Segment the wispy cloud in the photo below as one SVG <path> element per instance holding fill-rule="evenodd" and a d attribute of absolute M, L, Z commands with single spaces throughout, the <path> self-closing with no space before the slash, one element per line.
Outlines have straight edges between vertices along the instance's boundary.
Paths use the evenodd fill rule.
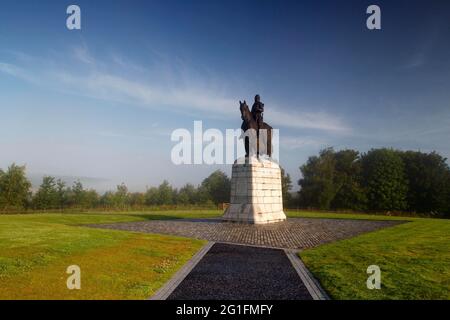
<path fill-rule="evenodd" d="M 438 23 L 437 25 L 435 21 L 431 25 L 424 27 L 424 33 L 421 38 L 414 45 L 414 51 L 406 62 L 402 67 L 405 69 L 412 69 L 419 68 L 423 66 L 428 63 L 429 59 L 435 45 L 439 38 L 440 32 L 440 28 Z"/>
<path fill-rule="evenodd" d="M 87 47 L 84 43 L 82 46 L 77 46 L 73 47 L 73 54 L 74 58 L 85 64 L 92 65 L 95 63 L 95 59 L 91 56 Z"/>
<path fill-rule="evenodd" d="M 328 144 L 325 140 L 319 139 L 312 137 L 306 137 L 286 136 L 281 136 L 280 139 L 280 145 L 288 149 L 295 150 L 295 149 L 299 149 L 307 147 L 311 147 L 319 149 L 326 147 Z"/>
<path fill-rule="evenodd" d="M 144 67 L 131 61 L 128 59 L 117 53 L 111 53 L 111 60 L 116 64 L 124 69 L 130 70 L 141 73 L 148 72 L 148 70 Z"/>
<path fill-rule="evenodd" d="M 406 64 L 402 67 L 405 69 L 414 69 L 422 66 L 426 63 L 426 59 L 425 54 L 423 51 L 418 51 L 412 56 L 410 60 L 406 62 Z"/>
<path fill-rule="evenodd" d="M 107 138 L 120 138 L 131 139 L 136 140 L 134 139 L 152 140 L 159 139 L 162 137 L 170 137 L 172 131 L 167 128 L 160 127 L 152 123 L 149 128 L 144 132 L 136 134 L 132 134 L 123 132 L 111 131 L 103 131 L 97 132 L 97 135 Z"/>
<path fill-rule="evenodd" d="M 34 82 L 35 80 L 33 76 L 25 70 L 20 67 L 16 66 L 17 65 L 1 62 L 0 63 L 0 72 L 4 73 L 11 76 L 30 82 Z"/>
<path fill-rule="evenodd" d="M 348 133 L 352 130 L 348 127 L 337 117 L 324 112 L 299 112 L 293 111 L 287 112 L 277 108 L 273 109 L 268 109 L 265 113 L 268 119 L 271 119 L 275 124 L 295 128 L 317 129 L 327 131 L 344 133 Z M 295 111 L 295 108 L 291 109 Z"/>
<path fill-rule="evenodd" d="M 31 73 L 39 75 L 40 83 L 59 87 L 63 90 L 78 94 L 106 100 L 138 105 L 142 107 L 158 109 L 170 106 L 172 110 L 182 112 L 195 112 L 204 117 L 235 119 L 240 97 L 228 94 L 221 88 L 211 85 L 212 81 L 208 77 L 202 78 L 184 66 L 180 72 L 170 76 L 163 74 L 159 77 L 152 73 L 153 81 L 143 80 L 116 72 L 110 65 L 118 64 L 124 69 L 145 71 L 145 69 L 115 54 L 109 66 L 104 60 L 98 64 L 85 45 L 73 49 L 73 55 L 76 61 L 83 63 L 85 68 L 75 69 L 63 64 L 48 70 L 44 68 L 35 68 L 31 71 L 26 72 L 19 66 L 0 62 L 0 71 L 19 78 L 30 81 L 34 78 Z M 270 108 L 267 108 L 266 117 L 275 127 L 290 127 L 296 129 L 314 129 L 340 133 L 345 133 L 350 131 L 349 127 L 343 123 L 341 119 L 328 113 L 307 111 L 292 112 L 291 110 L 298 110 L 297 106 L 288 106 L 284 109 L 277 107 L 277 103 L 271 103 Z M 174 67 L 164 68 L 166 74 Z"/>

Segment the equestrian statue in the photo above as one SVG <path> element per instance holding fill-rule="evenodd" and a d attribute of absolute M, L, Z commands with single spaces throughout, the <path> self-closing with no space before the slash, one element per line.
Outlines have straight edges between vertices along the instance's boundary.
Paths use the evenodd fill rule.
<path fill-rule="evenodd" d="M 265 154 L 270 157 L 272 156 L 272 127 L 263 121 L 264 105 L 260 100 L 260 96 L 256 94 L 254 103 L 251 110 L 251 112 L 245 100 L 243 102 L 239 101 L 240 105 L 241 117 L 243 121 L 241 128 L 243 132 L 246 157 L 249 157 L 250 151 L 258 157 Z M 252 132 L 256 142 L 256 148 L 251 148 L 250 139 L 252 136 Z"/>

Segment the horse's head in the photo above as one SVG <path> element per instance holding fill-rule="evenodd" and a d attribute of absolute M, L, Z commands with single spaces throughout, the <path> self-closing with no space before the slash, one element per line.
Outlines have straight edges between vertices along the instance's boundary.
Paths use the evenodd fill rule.
<path fill-rule="evenodd" d="M 249 108 L 245 100 L 243 102 L 239 101 L 240 105 L 241 117 L 243 121 L 249 122 L 252 118 Z"/>

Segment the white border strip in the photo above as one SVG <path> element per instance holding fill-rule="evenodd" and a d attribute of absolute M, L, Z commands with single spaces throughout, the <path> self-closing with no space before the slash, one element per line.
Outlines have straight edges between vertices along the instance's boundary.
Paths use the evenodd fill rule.
<path fill-rule="evenodd" d="M 306 267 L 298 256 L 296 252 L 291 250 L 284 250 L 287 256 L 291 262 L 294 268 L 305 285 L 310 294 L 314 300 L 330 300 L 329 296 L 326 293 L 321 287 L 317 280 L 313 276 Z"/>
<path fill-rule="evenodd" d="M 209 242 L 199 250 L 180 270 L 162 287 L 151 297 L 150 296 L 149 300 L 166 300 L 170 295 L 178 286 L 192 270 L 216 242 Z"/>

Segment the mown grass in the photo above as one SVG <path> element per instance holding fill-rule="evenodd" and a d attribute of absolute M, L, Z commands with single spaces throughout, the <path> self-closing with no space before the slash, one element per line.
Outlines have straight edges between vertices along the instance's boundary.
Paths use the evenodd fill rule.
<path fill-rule="evenodd" d="M 218 212 L 214 211 L 178 211 L 114 214 L 46 214 L 0 215 L 0 299 L 141 299 L 148 298 L 161 286 L 203 245 L 204 241 L 168 236 L 89 228 L 80 225 L 94 223 L 109 223 L 163 218 L 168 219 L 216 216 Z M 81 290 L 68 290 L 66 284 L 67 277 L 66 270 L 68 266 L 75 264 L 81 268 Z"/>
<path fill-rule="evenodd" d="M 300 256 L 331 297 L 335 299 L 450 299 L 450 220 L 397 217 L 389 217 L 376 215 L 356 214 L 344 214 L 294 211 L 287 214 L 292 217 L 388 220 L 405 220 L 410 222 L 396 226 L 369 233 L 350 239 L 328 244 L 301 252 Z M 381 270 L 381 290 L 369 290 L 365 284 L 369 275 L 365 272 L 370 265 L 378 265 Z"/>
<path fill-rule="evenodd" d="M 222 210 L 168 211 L 111 213 L 45 214 L 0 215 L 0 299 L 143 299 L 149 297 L 160 287 L 203 245 L 203 241 L 170 236 L 136 233 L 113 230 L 87 228 L 83 224 L 124 222 L 152 219 L 171 219 L 216 217 L 222 214 Z M 446 220 L 383 216 L 379 215 L 325 213 L 321 212 L 287 211 L 288 217 L 385 220 L 407 220 L 407 223 L 301 252 L 300 255 L 307 266 L 319 280 L 333 299 L 450 299 L 450 221 Z M 66 286 L 66 267 L 73 264 L 79 265 L 81 269 L 81 290 L 68 290 Z M 373 264 L 380 266 L 382 273 L 382 290 L 367 290 L 367 267 Z"/>

